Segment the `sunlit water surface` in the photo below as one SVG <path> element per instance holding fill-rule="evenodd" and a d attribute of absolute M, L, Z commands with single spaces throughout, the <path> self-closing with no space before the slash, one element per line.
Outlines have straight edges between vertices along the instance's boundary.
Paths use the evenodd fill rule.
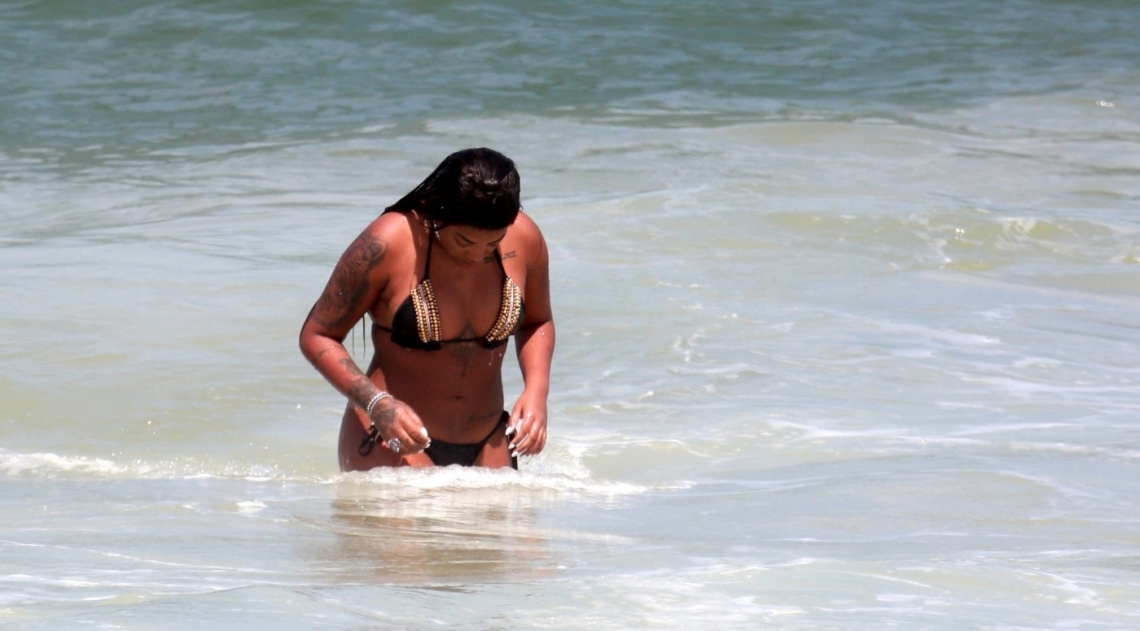
<path fill-rule="evenodd" d="M 1128 2 L 901 3 L 650 3 L 172 2 L 105 6 L 58 0 L 6 3 L 0 10 L 0 611 L 0 625 L 15 629 L 432 629 L 1128 629 L 1140 627 L 1140 69 L 1140 13 Z M 513 156 L 522 171 L 524 204 L 550 242 L 558 336 L 548 449 L 513 472 L 450 469 L 339 474 L 334 454 L 342 400 L 299 356 L 295 334 L 341 251 L 377 212 L 414 186 L 451 150 L 484 144 Z M 357 332 L 349 347 L 363 364 L 371 351 Z M 509 396 L 522 387 L 515 365 L 508 367 Z"/>

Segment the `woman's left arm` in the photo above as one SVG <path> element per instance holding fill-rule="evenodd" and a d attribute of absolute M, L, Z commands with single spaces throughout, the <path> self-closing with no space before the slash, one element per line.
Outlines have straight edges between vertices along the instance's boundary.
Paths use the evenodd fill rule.
<path fill-rule="evenodd" d="M 549 260 L 546 244 L 539 229 L 529 217 L 521 213 L 516 223 L 526 246 L 519 249 L 527 255 L 525 292 L 526 316 L 516 335 L 516 351 L 524 382 L 524 389 L 511 412 L 508 432 L 512 455 L 536 455 L 544 448 L 547 436 L 547 401 L 551 364 L 555 343 L 555 329 L 550 299 Z"/>

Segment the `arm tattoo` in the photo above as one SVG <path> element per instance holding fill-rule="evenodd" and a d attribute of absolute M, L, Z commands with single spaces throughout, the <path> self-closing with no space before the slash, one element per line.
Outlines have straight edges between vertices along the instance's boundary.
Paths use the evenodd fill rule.
<path fill-rule="evenodd" d="M 351 382 L 347 390 L 347 394 L 351 402 L 358 407 L 362 407 L 362 402 L 368 401 L 375 393 L 377 389 L 370 379 L 361 371 L 350 357 L 345 357 L 339 360 L 339 362 L 348 374 L 351 380 Z"/>
<path fill-rule="evenodd" d="M 361 377 L 365 376 L 363 373 L 350 357 L 346 357 L 339 360 L 339 361 L 349 374 L 353 377 Z"/>
<path fill-rule="evenodd" d="M 386 399 L 375 407 L 371 420 L 375 424 L 387 428 L 391 427 L 395 421 L 398 408 L 398 404 L 394 401 L 390 399 Z"/>
<path fill-rule="evenodd" d="M 368 306 L 361 304 L 365 299 L 369 291 L 370 274 L 385 258 L 387 247 L 385 243 L 366 234 L 362 234 L 351 244 L 338 264 L 320 300 L 322 308 L 317 313 L 322 325 L 336 329 L 347 329 L 355 323 L 358 311 Z"/>
<path fill-rule="evenodd" d="M 350 401 L 358 407 L 363 407 L 362 402 L 367 402 L 376 390 L 375 386 L 370 380 L 365 377 L 361 377 L 354 380 L 349 388 L 349 393 Z"/>

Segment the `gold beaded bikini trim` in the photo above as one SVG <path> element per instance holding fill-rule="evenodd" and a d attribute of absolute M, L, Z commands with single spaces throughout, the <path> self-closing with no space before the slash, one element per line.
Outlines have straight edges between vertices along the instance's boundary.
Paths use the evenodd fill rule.
<path fill-rule="evenodd" d="M 443 342 L 441 320 L 439 314 L 438 306 L 430 280 L 425 279 L 411 291 L 411 296 L 420 340 L 424 343 Z M 509 276 L 504 279 L 500 311 L 495 323 L 483 339 L 488 343 L 496 343 L 506 341 L 515 329 L 520 318 L 522 301 L 522 292 Z"/>
<path fill-rule="evenodd" d="M 442 327 L 438 307 L 430 280 L 425 279 L 412 290 L 411 294 L 420 339 L 423 343 L 442 342 Z"/>
<path fill-rule="evenodd" d="M 504 281 L 500 312 L 494 325 L 485 337 L 487 342 L 494 343 L 504 341 L 508 339 L 517 326 L 521 311 L 522 294 L 520 288 L 508 276 Z"/>

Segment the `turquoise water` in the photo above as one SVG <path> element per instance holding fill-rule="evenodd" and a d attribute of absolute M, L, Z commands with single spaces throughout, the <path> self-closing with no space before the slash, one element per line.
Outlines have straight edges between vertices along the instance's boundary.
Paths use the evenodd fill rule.
<path fill-rule="evenodd" d="M 8 2 L 0 6 L 0 541 L 0 624 L 16 629 L 384 628 L 1127 629 L 1140 625 L 1140 317 L 1140 13 L 1133 2 L 1048 2 L 546 3 L 248 2 L 86 3 Z M 558 336 L 548 449 L 516 473 L 467 470 L 338 473 L 334 447 L 343 401 L 299 356 L 295 335 L 339 254 L 366 223 L 456 148 L 495 146 L 520 164 L 524 203 L 550 242 Z M 363 363 L 372 349 L 359 338 L 349 347 Z M 515 367 L 508 368 L 508 396 L 521 389 Z"/>

